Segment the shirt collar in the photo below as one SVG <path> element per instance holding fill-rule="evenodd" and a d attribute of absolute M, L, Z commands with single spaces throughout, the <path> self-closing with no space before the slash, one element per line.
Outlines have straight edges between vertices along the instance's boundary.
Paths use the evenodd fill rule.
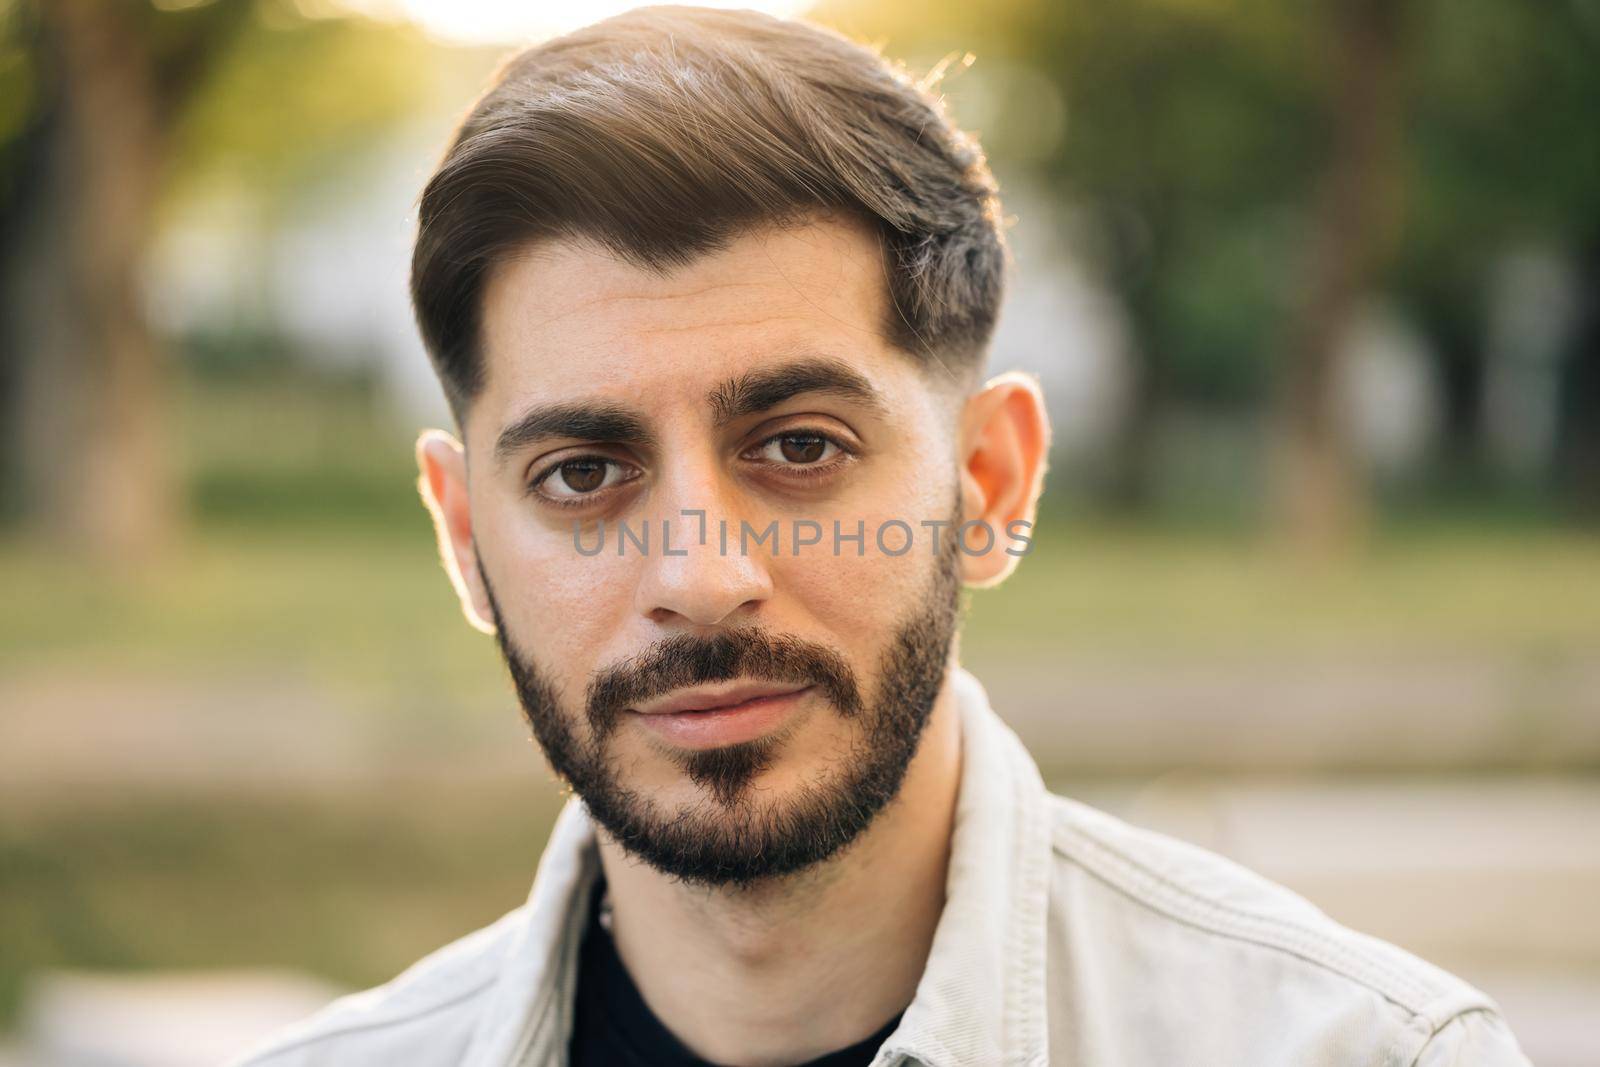
<path fill-rule="evenodd" d="M 1044 947 L 1050 852 L 1047 795 L 1034 760 L 993 710 L 981 682 L 959 665 L 949 675 L 962 732 L 962 767 L 944 906 L 913 1002 L 873 1063 L 877 1067 L 909 1061 L 934 1067 L 979 1063 L 1002 1065 L 1043 1063 L 1047 1057 Z M 492 996 L 481 1018 L 466 1060 L 469 1067 L 489 1067 L 562 1061 L 588 895 L 601 871 L 593 821 L 575 795 L 563 806 L 538 867 L 532 890 L 511 935 Z"/>

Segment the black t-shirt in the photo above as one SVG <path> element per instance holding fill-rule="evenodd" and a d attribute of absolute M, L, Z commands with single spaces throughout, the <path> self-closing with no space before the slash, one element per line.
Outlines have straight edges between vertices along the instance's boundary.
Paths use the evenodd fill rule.
<path fill-rule="evenodd" d="M 568 1058 L 574 1067 L 716 1067 L 695 1055 L 673 1036 L 646 1004 L 616 950 L 609 932 L 598 921 L 605 880 L 598 879 L 589 904 L 589 917 L 580 952 L 574 1026 Z M 807 1062 L 803 1067 L 866 1067 L 900 1021 L 901 1012 L 867 1039 Z"/>

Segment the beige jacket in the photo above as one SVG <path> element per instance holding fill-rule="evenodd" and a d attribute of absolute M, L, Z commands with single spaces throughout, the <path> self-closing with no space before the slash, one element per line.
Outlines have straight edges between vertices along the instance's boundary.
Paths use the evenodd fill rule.
<path fill-rule="evenodd" d="M 1128 1067 L 1336 1065 L 1526 1067 L 1526 1060 L 1491 1000 L 1464 982 L 1386 943 L 1339 926 L 1302 898 L 1212 853 L 1139 828 L 1046 790 L 1034 762 L 970 672 L 952 674 L 962 723 L 963 763 L 945 906 L 916 996 L 872 1066 L 991 1067 L 1050 1064 Z M 244 1060 L 239 1067 L 538 1067 L 564 1064 L 587 893 L 600 870 L 593 826 L 582 803 L 573 798 L 559 816 L 526 903 L 495 923 L 436 951 L 384 986 L 340 999 Z"/>

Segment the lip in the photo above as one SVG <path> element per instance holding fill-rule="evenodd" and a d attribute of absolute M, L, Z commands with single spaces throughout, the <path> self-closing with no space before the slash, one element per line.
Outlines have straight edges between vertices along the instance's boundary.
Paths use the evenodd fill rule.
<path fill-rule="evenodd" d="M 743 683 L 734 686 L 702 687 L 685 691 L 655 704 L 630 710 L 641 724 L 665 740 L 680 747 L 709 748 L 751 740 L 777 729 L 802 702 L 814 686 L 777 685 L 770 683 Z"/>
<path fill-rule="evenodd" d="M 668 714 L 686 712 L 701 712 L 730 708 L 755 699 L 797 692 L 809 686 L 764 682 L 742 682 L 734 684 L 706 685 L 678 691 L 669 698 L 629 710 L 645 715 Z"/>

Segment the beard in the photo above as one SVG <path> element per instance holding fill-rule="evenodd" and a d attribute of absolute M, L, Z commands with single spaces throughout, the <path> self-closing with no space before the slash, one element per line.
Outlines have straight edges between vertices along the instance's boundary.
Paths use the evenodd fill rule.
<path fill-rule="evenodd" d="M 742 887 L 804 870 L 838 855 L 861 834 L 898 793 L 942 686 L 949 652 L 961 614 L 957 531 L 960 519 L 960 497 L 920 593 L 906 606 L 877 660 L 877 686 L 869 703 L 848 660 L 830 647 L 754 627 L 736 627 L 708 637 L 680 632 L 591 677 L 581 715 L 588 725 L 587 740 L 574 729 L 578 716 L 561 708 L 556 686 L 509 634 L 489 582 L 478 565 L 495 625 L 495 637 L 530 727 L 556 774 L 582 799 L 593 818 L 627 852 L 661 872 L 693 885 Z M 755 782 L 778 759 L 791 736 L 792 724 L 752 740 L 701 750 L 670 750 L 669 759 L 704 792 L 701 799 L 668 811 L 630 787 L 608 745 L 631 706 L 684 687 L 737 679 L 816 686 L 835 714 L 855 725 L 857 735 L 841 759 L 776 798 Z"/>

